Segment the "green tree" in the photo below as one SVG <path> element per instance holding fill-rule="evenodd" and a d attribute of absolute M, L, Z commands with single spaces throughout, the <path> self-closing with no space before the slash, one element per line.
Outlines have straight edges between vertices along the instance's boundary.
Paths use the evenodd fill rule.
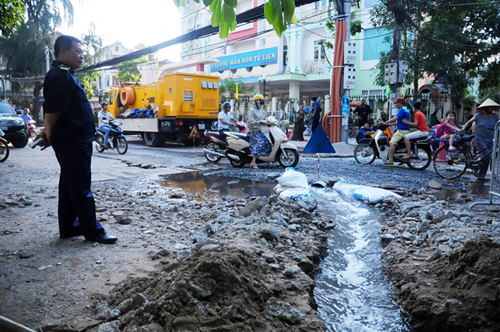
<path fill-rule="evenodd" d="M 25 10 L 23 4 L 24 6 L 24 1 L 20 0 L 14 0 L 10 1 L 2 0 L 0 2 L 0 38 L 4 38 L 9 37 L 9 35 L 13 33 L 19 28 L 22 21 Z"/>
<path fill-rule="evenodd" d="M 375 26 L 392 29 L 394 22 L 394 14 L 400 17 L 404 40 L 401 44 L 400 59 L 408 60 L 410 64 L 410 74 L 408 80 L 416 80 L 425 73 L 431 73 L 447 79 L 446 84 L 450 91 L 452 100 L 458 103 L 463 99 L 466 93 L 466 88 L 471 78 L 480 76 L 480 68 L 485 67 L 490 69 L 490 75 L 483 77 L 482 86 L 488 85 L 488 80 L 498 76 L 498 62 L 491 62 L 491 57 L 500 51 L 500 7 L 496 1 L 482 0 L 466 3 L 461 0 L 439 0 L 431 2 L 402 1 L 402 6 L 396 6 L 393 0 L 383 0 L 381 4 L 372 11 L 371 18 Z M 378 79 L 384 76 L 380 72 Z M 379 70 L 383 71 L 383 67 L 379 66 Z"/>
<path fill-rule="evenodd" d="M 238 84 L 238 94 L 240 95 L 248 92 L 253 90 L 253 87 L 243 84 L 242 80 L 227 79 L 223 79 L 220 85 L 219 89 L 220 95 L 224 95 L 228 99 L 233 99 L 235 98 L 236 90 L 236 84 Z"/>
<path fill-rule="evenodd" d="M 44 50 L 46 46 L 52 46 L 56 37 L 55 30 L 64 20 L 71 23 L 73 15 L 73 8 L 71 0 L 25 0 L 23 2 L 24 16 L 24 20 L 20 23 L 19 28 L 11 33 L 8 38 L 4 38 L 0 39 L 0 48 L 2 55 L 7 62 L 7 73 L 13 77 L 36 76 L 42 75 L 46 72 L 45 67 L 45 57 Z M 40 93 L 42 86 L 42 82 L 38 81 L 33 83 L 14 83 L 12 86 L 15 93 L 29 86 L 33 88 L 34 101 L 33 118 L 37 120 L 40 108 Z"/>
<path fill-rule="evenodd" d="M 83 85 L 86 95 L 89 100 L 93 98 L 96 94 L 97 81 L 96 80 L 100 77 L 100 73 L 97 71 L 86 71 L 84 72 L 80 72 L 76 74 L 76 76 L 79 82 Z M 83 69 L 89 65 L 88 63 L 83 63 L 81 68 Z"/>
<path fill-rule="evenodd" d="M 89 100 L 96 96 L 97 88 L 97 80 L 100 76 L 100 71 L 84 71 L 83 69 L 89 65 L 95 63 L 96 59 L 96 55 L 102 48 L 102 40 L 100 36 L 96 35 L 95 30 L 95 26 L 92 24 L 88 32 L 80 38 L 80 39 L 84 53 L 84 62 L 80 70 L 76 74 L 79 81 L 83 86 L 86 94 Z"/>
<path fill-rule="evenodd" d="M 235 32 L 236 26 L 236 15 L 235 10 L 239 0 L 203 0 L 203 3 L 212 13 L 211 23 L 213 27 L 219 27 L 219 35 L 221 39 L 227 38 L 230 30 Z M 292 23 L 296 23 L 295 12 L 295 0 L 269 0 L 264 6 L 264 12 L 266 20 L 272 25 L 277 34 L 281 37 L 282 32 L 286 30 L 287 26 Z M 185 6 L 187 0 L 174 0 L 174 3 L 178 6 Z M 193 0 L 198 4 L 201 0 Z"/>
<path fill-rule="evenodd" d="M 144 56 L 137 59 L 122 62 L 119 66 L 119 71 L 117 75 L 117 78 L 122 81 L 126 81 L 139 82 L 141 81 L 142 76 L 140 72 L 137 67 L 138 64 L 146 62 L 147 58 Z"/>

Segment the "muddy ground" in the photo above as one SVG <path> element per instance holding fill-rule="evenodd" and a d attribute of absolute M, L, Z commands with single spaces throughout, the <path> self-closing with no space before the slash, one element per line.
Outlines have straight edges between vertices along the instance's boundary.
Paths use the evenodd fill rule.
<path fill-rule="evenodd" d="M 55 160 L 43 158 L 29 163 L 10 159 L 2 165 L 1 179 L 3 196 L 0 202 L 0 314 L 34 329 L 51 331 L 325 331 L 324 324 L 316 314 L 316 304 L 313 297 L 314 274 L 325 248 L 326 234 L 331 225 L 325 223 L 325 217 L 273 198 L 204 201 L 180 189 L 161 186 L 162 174 L 173 170 L 141 168 L 137 165 L 125 166 L 116 161 L 94 162 L 95 168 L 121 169 L 120 179 L 102 179 L 93 185 L 100 220 L 108 232 L 119 237 L 118 244 L 109 246 L 87 242 L 82 238 L 59 240 L 57 226 L 57 184 L 58 168 Z M 402 202 L 390 200 L 372 207 L 386 214 L 381 240 L 386 247 L 384 268 L 395 289 L 395 296 L 416 331 L 500 331 L 500 231 L 499 210 L 492 208 L 481 208 L 469 213 L 465 206 L 478 197 L 463 197 L 459 200 L 440 201 L 432 190 L 423 188 L 409 193 Z M 334 222 L 334 215 L 326 219 Z"/>
<path fill-rule="evenodd" d="M 43 331 L 139 331 L 195 331 L 325 331 L 324 324 L 316 314 L 316 305 L 313 295 L 315 270 L 325 249 L 326 236 L 314 212 L 295 207 L 272 196 L 268 198 L 203 200 L 179 189 L 162 186 L 164 173 L 174 173 L 172 169 L 143 168 L 136 164 L 128 166 L 112 160 L 103 162 L 95 158 L 96 178 L 105 179 L 105 171 L 121 170 L 122 178 L 92 183 L 99 217 L 108 232 L 119 237 L 117 245 L 103 245 L 86 241 L 81 237 L 59 240 L 57 225 L 57 183 L 58 169 L 55 160 L 36 153 L 40 161 L 19 163 L 14 159 L 3 164 L 1 177 L 4 196 L 0 200 L 1 215 L 0 234 L 0 314 L 29 327 Z"/>

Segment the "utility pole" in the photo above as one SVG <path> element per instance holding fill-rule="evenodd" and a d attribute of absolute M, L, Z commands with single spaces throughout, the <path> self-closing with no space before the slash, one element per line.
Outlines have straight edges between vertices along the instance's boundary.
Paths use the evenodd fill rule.
<path fill-rule="evenodd" d="M 345 93 L 342 99 L 342 103 L 341 112 L 342 116 L 341 125 L 340 141 L 348 143 L 349 113 L 348 108 L 349 110 L 348 104 L 346 105 L 344 104 L 345 98 L 349 99 L 349 95 L 350 89 L 345 89 Z M 345 44 L 349 44 L 350 40 L 351 13 L 352 4 L 351 0 L 344 0 L 344 8 L 346 23 L 345 40 Z M 344 46 L 344 59 L 343 78 L 345 77 L 345 73 L 347 69 L 347 62 L 345 61 L 345 57 L 347 50 Z M 346 82 L 342 78 L 342 86 L 345 88 Z M 345 112 L 345 107 L 347 107 L 347 112 Z"/>
<path fill-rule="evenodd" d="M 0 76 L 2 77 L 2 87 L 4 94 L 4 98 L 5 102 L 7 100 L 6 93 L 6 87 L 4 75 Z"/>
<path fill-rule="evenodd" d="M 44 50 L 46 66 L 46 71 L 47 73 L 50 69 L 50 65 L 49 56 L 50 54 L 48 46 L 45 46 L 45 50 Z"/>

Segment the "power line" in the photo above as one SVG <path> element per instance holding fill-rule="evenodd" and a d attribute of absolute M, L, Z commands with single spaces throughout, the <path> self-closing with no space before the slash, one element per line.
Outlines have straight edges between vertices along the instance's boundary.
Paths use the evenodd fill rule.
<path fill-rule="evenodd" d="M 218 32 L 219 28 L 208 25 L 162 43 L 136 51 L 127 54 L 120 57 L 107 60 L 80 69 L 75 72 L 85 72 L 104 67 L 112 66 L 122 62 L 132 60 L 148 54 L 153 53 L 163 48 L 181 43 L 186 41 L 199 39 L 200 38 L 213 35 Z M 260 5 L 235 16 L 238 24 L 248 23 L 265 18 L 264 11 L 264 5 Z M 38 76 L 34 77 L 10 79 L 11 81 L 22 82 L 30 82 L 43 80 L 43 76 Z M 295 3 L 296 7 L 297 7 L 316 2 L 316 0 L 296 0 Z"/>

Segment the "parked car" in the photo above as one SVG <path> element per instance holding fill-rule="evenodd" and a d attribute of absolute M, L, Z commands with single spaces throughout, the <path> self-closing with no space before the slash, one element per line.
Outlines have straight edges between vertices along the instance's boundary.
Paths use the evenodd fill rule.
<path fill-rule="evenodd" d="M 27 145 L 29 138 L 29 134 L 25 123 L 19 114 L 17 114 L 10 104 L 0 101 L 0 128 L 5 134 L 4 139 L 11 143 L 14 147 L 19 148 L 25 147 Z"/>

